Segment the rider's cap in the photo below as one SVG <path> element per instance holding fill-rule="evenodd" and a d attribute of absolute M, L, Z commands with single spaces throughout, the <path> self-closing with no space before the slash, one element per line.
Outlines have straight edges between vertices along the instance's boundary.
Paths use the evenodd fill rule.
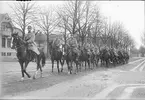
<path fill-rule="evenodd" d="M 30 26 L 28 26 L 28 29 L 32 29 L 32 27 Z"/>

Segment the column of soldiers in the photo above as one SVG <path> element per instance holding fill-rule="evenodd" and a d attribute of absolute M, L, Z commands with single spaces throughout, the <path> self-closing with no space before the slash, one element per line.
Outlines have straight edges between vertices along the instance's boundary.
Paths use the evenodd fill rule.
<path fill-rule="evenodd" d="M 83 43 L 83 46 L 81 42 L 79 42 L 77 40 L 78 37 L 77 37 L 77 34 L 71 34 L 70 37 L 67 39 L 67 43 L 71 49 L 72 48 L 72 50 L 75 53 L 79 55 L 80 54 L 80 50 L 86 49 L 88 53 L 89 54 L 91 55 L 91 54 L 99 54 L 100 51 L 104 49 L 106 50 L 109 51 L 109 50 L 112 50 L 115 53 L 115 55 L 117 55 L 117 53 L 119 51 L 123 52 L 123 51 L 126 51 L 123 49 L 108 48 L 107 45 L 102 46 L 100 49 L 97 47 L 98 46 L 92 43 L 92 42 L 88 42 L 88 41 L 86 41 Z M 62 47 L 61 47 L 63 43 L 63 42 L 60 38 L 56 38 L 54 39 L 53 44 L 56 46 L 56 48 L 58 48 L 58 50 L 63 50 L 61 49 Z M 38 49 L 36 48 L 36 46 L 33 46 L 33 49 L 32 49 L 35 53 L 39 53 Z M 35 38 L 34 35 L 32 36 L 32 34 L 30 34 L 30 35 L 28 34 L 29 35 L 29 40 L 33 38 L 30 38 L 30 35 L 31 35 L 31 37 L 34 37 L 33 39 L 33 43 Z M 31 27 L 29 26 L 28 29 L 30 29 L 30 31 L 31 31 Z M 31 32 L 28 32 L 31 33 Z M 32 46 L 31 47 L 32 48 Z M 28 37 L 28 36 L 27 36 Z M 31 42 L 32 43 L 32 42 Z"/>

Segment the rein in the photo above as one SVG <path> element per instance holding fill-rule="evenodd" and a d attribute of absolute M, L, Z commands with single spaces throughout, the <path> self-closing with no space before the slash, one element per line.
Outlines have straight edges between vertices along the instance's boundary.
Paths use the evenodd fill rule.
<path fill-rule="evenodd" d="M 23 46 L 25 45 L 23 44 L 24 45 L 16 46 L 16 49 L 18 49 L 22 47 Z"/>
<path fill-rule="evenodd" d="M 16 49 L 22 48 L 21 47 L 26 45 L 24 44 L 23 42 L 22 44 L 18 46 L 19 45 L 14 46 L 16 47 Z M 19 37 L 20 41 L 22 41 L 22 42 L 24 41 L 20 38 Z M 17 40 L 17 42 L 18 42 L 18 41 Z"/>

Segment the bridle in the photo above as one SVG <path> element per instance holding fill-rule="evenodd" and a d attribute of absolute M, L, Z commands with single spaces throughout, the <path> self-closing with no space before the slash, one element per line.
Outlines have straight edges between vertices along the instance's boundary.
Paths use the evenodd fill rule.
<path fill-rule="evenodd" d="M 18 46 L 17 44 L 18 40 L 22 41 L 22 39 L 18 36 L 14 37 L 13 35 L 13 43 L 16 42 L 15 43 L 15 45 L 13 44 L 14 46 L 14 47 L 16 50 L 24 46 L 25 44 L 22 43 L 22 44 Z M 16 41 L 14 41 L 14 40 L 15 40 Z"/>

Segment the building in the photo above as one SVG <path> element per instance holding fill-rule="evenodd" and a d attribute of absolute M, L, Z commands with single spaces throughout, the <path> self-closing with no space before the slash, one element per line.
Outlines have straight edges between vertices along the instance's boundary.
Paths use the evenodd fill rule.
<path fill-rule="evenodd" d="M 14 32 L 18 32 L 18 34 L 21 34 L 21 32 L 18 28 L 14 27 L 13 23 L 12 23 L 11 19 L 8 14 L 0 14 L 0 61 L 11 61 L 16 58 L 16 51 L 13 49 L 11 49 L 11 39 L 12 29 L 13 31 Z"/>

